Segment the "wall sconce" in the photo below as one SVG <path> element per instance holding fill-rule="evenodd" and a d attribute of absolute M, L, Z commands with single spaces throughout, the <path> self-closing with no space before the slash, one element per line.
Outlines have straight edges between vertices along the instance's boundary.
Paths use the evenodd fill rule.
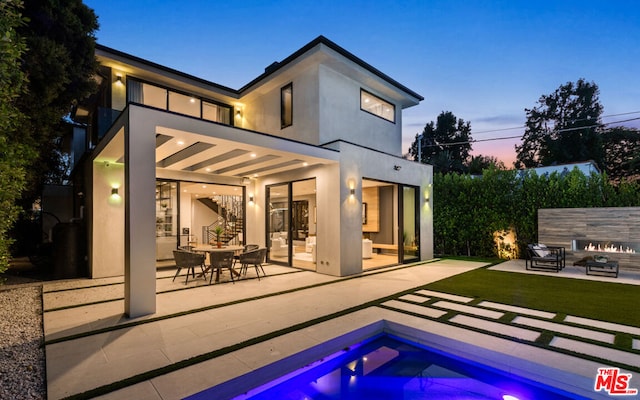
<path fill-rule="evenodd" d="M 237 118 L 241 118 L 242 116 L 242 111 L 239 107 L 236 111 L 236 116 Z"/>
<path fill-rule="evenodd" d="M 399 165 L 394 165 L 393 168 L 395 171 L 399 171 L 401 168 L 401 166 Z"/>
<path fill-rule="evenodd" d="M 242 184 L 245 185 L 249 185 L 250 183 L 250 178 L 248 177 L 243 177 L 242 180 Z"/>
<path fill-rule="evenodd" d="M 429 203 L 429 192 L 426 192 L 425 195 L 425 203 Z"/>
<path fill-rule="evenodd" d="M 111 189 L 111 193 L 109 197 L 108 198 L 108 203 L 112 204 L 113 205 L 118 205 L 122 202 L 122 198 L 119 194 L 119 187 L 117 186 L 112 186 Z"/>
<path fill-rule="evenodd" d="M 116 75 L 116 78 L 115 83 L 118 84 L 123 85 L 122 76 L 120 75 Z"/>
<path fill-rule="evenodd" d="M 249 203 L 254 203 L 254 195 L 249 195 Z"/>
<path fill-rule="evenodd" d="M 350 179 L 348 182 L 349 192 L 349 197 L 352 199 L 356 198 L 355 197 L 355 181 L 354 179 Z"/>

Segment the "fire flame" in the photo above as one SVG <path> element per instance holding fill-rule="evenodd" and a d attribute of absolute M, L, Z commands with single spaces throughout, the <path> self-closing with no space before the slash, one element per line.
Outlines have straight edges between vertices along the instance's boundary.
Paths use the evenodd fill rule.
<path fill-rule="evenodd" d="M 625 249 L 622 245 L 620 246 L 616 246 L 612 244 L 610 245 L 604 245 L 604 247 L 599 244 L 595 245 L 589 242 L 589 245 L 585 246 L 584 250 L 587 251 L 603 252 L 620 253 L 636 253 L 636 251 L 628 246 Z"/>

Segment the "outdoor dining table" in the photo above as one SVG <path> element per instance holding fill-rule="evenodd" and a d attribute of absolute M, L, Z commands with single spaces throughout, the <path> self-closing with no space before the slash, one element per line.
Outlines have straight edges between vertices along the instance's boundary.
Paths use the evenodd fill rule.
<path fill-rule="evenodd" d="M 223 246 L 219 247 L 211 245 L 200 245 L 195 247 L 191 250 L 195 252 L 206 253 L 210 253 L 228 251 L 234 251 L 235 253 L 239 253 L 243 250 L 243 246 L 235 245 L 231 245 Z M 210 271 L 214 266 L 210 264 L 205 268 L 203 275 Z M 232 273 L 239 277 L 240 276 L 239 272 L 236 272 L 232 267 L 231 272 Z M 216 282 L 219 282 L 219 268 L 216 275 Z"/>

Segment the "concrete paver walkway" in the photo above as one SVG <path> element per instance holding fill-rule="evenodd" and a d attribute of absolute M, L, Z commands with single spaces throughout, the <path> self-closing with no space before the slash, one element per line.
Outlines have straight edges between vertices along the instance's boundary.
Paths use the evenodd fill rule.
<path fill-rule="evenodd" d="M 480 267 L 481 263 L 445 261 L 386 269 L 348 278 L 338 278 L 276 266 L 266 266 L 268 278 L 243 280 L 234 284 L 203 285 L 200 280 L 188 285 L 170 280 L 173 270 L 158 274 L 157 314 L 131 320 L 122 315 L 122 283 L 118 279 L 74 281 L 44 285 L 44 311 L 48 389 L 49 399 L 64 398 L 137 376 L 137 380 L 103 397 L 108 398 L 172 399 L 185 397 L 214 386 L 221 388 L 217 396 L 239 390 L 228 382 L 242 375 L 250 374 L 242 388 L 279 371 L 273 365 L 294 362 L 296 354 L 321 357 L 333 347 L 339 349 L 376 332 L 387 331 L 404 332 L 419 341 L 425 340 L 432 346 L 455 340 L 448 350 L 466 352 L 469 357 L 482 357 L 479 361 L 496 362 L 498 366 L 558 381 L 558 385 L 587 393 L 591 390 L 603 351 L 610 350 L 609 337 L 639 328 L 609 325 L 597 328 L 605 338 L 600 346 L 571 335 L 590 329 L 588 321 L 558 323 L 555 315 L 493 303 L 474 304 L 475 299 L 418 289 L 425 284 Z M 533 346 L 536 339 L 549 330 L 558 332 L 558 339 L 551 344 L 558 352 Z M 619 363 L 625 365 L 640 365 L 640 355 L 631 349 L 622 353 Z M 305 326 L 314 321 L 310 326 L 286 334 L 284 330 L 296 325 Z M 507 312 L 518 314 L 511 322 L 500 319 Z M 478 348 L 495 353 L 486 356 Z"/>

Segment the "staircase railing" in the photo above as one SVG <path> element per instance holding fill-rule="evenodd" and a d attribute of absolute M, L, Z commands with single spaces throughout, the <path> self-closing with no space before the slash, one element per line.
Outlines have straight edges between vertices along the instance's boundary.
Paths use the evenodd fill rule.
<path fill-rule="evenodd" d="M 218 226 L 222 227 L 223 231 L 220 240 L 223 244 L 243 245 L 242 235 L 243 227 L 243 204 L 241 196 L 217 196 L 212 199 L 219 205 L 219 214 L 218 219 L 208 226 L 203 226 L 203 240 L 207 243 L 214 243 L 217 239 L 215 231 Z"/>

